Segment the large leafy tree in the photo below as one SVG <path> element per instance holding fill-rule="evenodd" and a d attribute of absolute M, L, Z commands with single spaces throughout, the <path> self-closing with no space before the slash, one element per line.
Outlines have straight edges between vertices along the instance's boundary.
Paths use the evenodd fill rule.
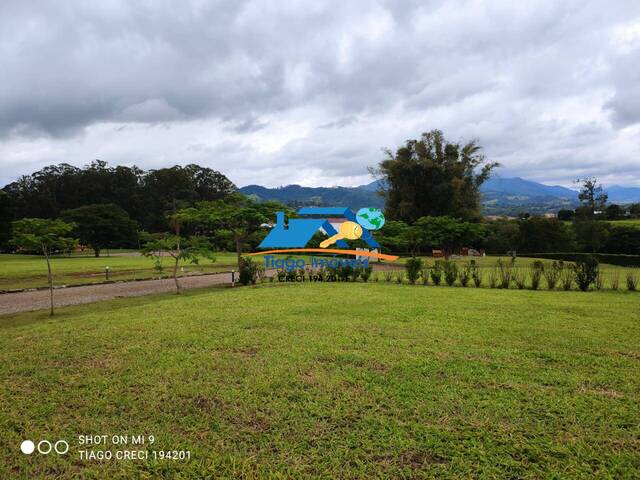
<path fill-rule="evenodd" d="M 423 216 L 440 216 L 445 215 L 466 220 L 477 220 L 480 216 L 480 187 L 489 177 L 492 171 L 498 164 L 487 161 L 477 140 L 462 143 L 448 142 L 440 130 L 434 130 L 423 134 L 419 140 L 409 140 L 394 153 L 386 150 L 387 158 L 371 171 L 379 177 L 385 188 L 382 192 L 385 198 L 385 212 L 389 219 L 400 220 L 411 223 Z"/>
<path fill-rule="evenodd" d="M 46 260 L 48 275 L 47 275 L 50 292 L 50 315 L 54 315 L 54 301 L 53 278 L 50 259 L 52 254 L 58 251 L 70 250 L 78 241 L 70 235 L 74 226 L 70 223 L 57 219 L 25 218 L 14 222 L 12 226 L 13 236 L 10 242 L 17 247 L 40 252 Z"/>
<path fill-rule="evenodd" d="M 466 246 L 477 246 L 481 245 L 486 237 L 487 233 L 484 225 L 465 221 L 447 216 L 443 216 L 435 217 L 428 216 L 419 218 L 412 227 L 420 230 L 420 240 L 423 245 L 430 247 L 441 248 L 447 257 L 460 248 Z"/>
<path fill-rule="evenodd" d="M 76 225 L 74 230 L 81 243 L 93 249 L 96 257 L 100 255 L 102 249 L 130 246 L 135 243 L 137 231 L 137 225 L 122 208 L 114 204 L 98 204 L 85 206 L 63 212 L 63 218 Z"/>
<path fill-rule="evenodd" d="M 241 265 L 241 258 L 245 243 L 261 230 L 266 230 L 263 226 L 274 221 L 276 211 L 288 210 L 282 205 L 275 202 L 257 202 L 240 194 L 234 194 L 223 200 L 208 202 L 200 202 L 196 206 L 178 211 L 173 217 L 182 224 L 195 225 L 200 232 L 212 235 L 228 234 L 232 237 L 237 256 L 238 269 Z"/>

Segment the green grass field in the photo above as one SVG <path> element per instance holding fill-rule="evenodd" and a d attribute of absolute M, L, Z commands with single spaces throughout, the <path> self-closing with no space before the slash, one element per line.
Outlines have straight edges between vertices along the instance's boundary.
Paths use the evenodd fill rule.
<path fill-rule="evenodd" d="M 193 291 L 181 296 L 162 295 L 62 308 L 52 320 L 43 312 L 0 317 L 0 478 L 182 478 L 629 478 L 640 478 L 640 294 L 612 292 L 547 292 L 352 283 L 273 285 Z M 154 435 L 157 441 L 148 450 L 191 450 L 191 461 L 79 461 L 79 434 Z M 19 453 L 21 440 L 69 440 L 72 448 L 66 456 Z M 124 447 L 108 445 L 115 452 Z"/>

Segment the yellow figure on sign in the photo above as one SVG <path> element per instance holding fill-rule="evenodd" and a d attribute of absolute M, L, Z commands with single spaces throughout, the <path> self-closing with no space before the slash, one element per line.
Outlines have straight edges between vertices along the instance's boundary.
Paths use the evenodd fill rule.
<path fill-rule="evenodd" d="M 338 233 L 323 241 L 318 245 L 322 248 L 325 248 L 339 240 L 346 239 L 350 240 L 354 240 L 359 238 L 363 235 L 363 230 L 361 226 L 357 223 L 352 221 L 344 221 L 340 226 Z"/>

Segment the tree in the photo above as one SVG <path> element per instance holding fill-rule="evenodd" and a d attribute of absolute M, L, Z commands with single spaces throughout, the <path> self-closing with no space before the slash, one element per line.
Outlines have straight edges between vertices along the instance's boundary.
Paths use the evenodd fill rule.
<path fill-rule="evenodd" d="M 63 218 L 69 222 L 73 222 L 76 226 L 74 230 L 81 243 L 93 249 L 96 257 L 100 255 L 102 249 L 136 245 L 137 225 L 122 208 L 114 204 L 86 205 L 85 206 L 63 212 Z"/>
<path fill-rule="evenodd" d="M 608 227 L 605 222 L 588 218 L 576 219 L 573 225 L 577 240 L 582 250 L 593 253 L 598 252 L 605 244 L 609 235 Z"/>
<path fill-rule="evenodd" d="M 608 199 L 608 195 L 603 190 L 602 186 L 598 184 L 597 178 L 593 177 L 592 178 L 578 179 L 576 183 L 582 182 L 582 186 L 578 197 L 582 204 L 581 212 L 584 216 L 593 217 L 598 212 L 602 211 L 604 208 Z"/>
<path fill-rule="evenodd" d="M 172 275 L 176 288 L 176 294 L 181 294 L 181 287 L 178 277 L 178 268 L 181 262 L 186 263 L 198 264 L 200 257 L 205 257 L 215 261 L 210 244 L 205 238 L 198 236 L 193 236 L 189 238 L 184 238 L 179 235 L 166 235 L 161 238 L 148 241 L 141 253 L 146 256 L 155 260 L 156 269 L 162 271 L 162 257 L 169 256 L 173 259 Z"/>
<path fill-rule="evenodd" d="M 517 243 L 518 251 L 529 253 L 562 252 L 574 251 L 575 247 L 572 229 L 556 218 L 549 218 L 534 216 L 527 219 L 518 221 L 519 230 L 519 234 Z"/>
<path fill-rule="evenodd" d="M 419 140 L 409 140 L 393 154 L 390 150 L 386 150 L 387 158 L 370 171 L 380 178 L 380 183 L 386 186 L 386 190 L 381 192 L 385 198 L 385 213 L 389 220 L 400 220 L 411 223 L 423 216 L 441 216 L 446 215 L 467 220 L 476 220 L 480 218 L 480 187 L 489 177 L 497 163 L 487 163 L 477 139 L 464 144 L 447 142 L 440 130 L 434 130 L 423 134 Z"/>
<path fill-rule="evenodd" d="M 519 222 L 503 218 L 485 223 L 485 227 L 487 231 L 486 247 L 487 253 L 496 253 L 503 254 L 507 252 L 517 250 L 520 233 Z"/>
<path fill-rule="evenodd" d="M 557 214 L 557 218 L 561 221 L 568 221 L 572 220 L 575 216 L 575 212 L 574 210 L 566 209 L 560 209 Z"/>
<path fill-rule="evenodd" d="M 640 218 L 640 203 L 633 203 L 629 208 L 629 212 L 632 217 L 636 218 Z"/>
<path fill-rule="evenodd" d="M 0 251 L 4 250 L 8 245 L 8 243 L 11 237 L 11 226 L 9 208 L 10 210 L 9 200 L 9 196 L 4 191 L 0 190 Z"/>
<path fill-rule="evenodd" d="M 12 225 L 13 236 L 10 242 L 16 246 L 25 249 L 39 251 L 46 259 L 48 275 L 47 275 L 50 292 L 50 315 L 54 315 L 54 302 L 53 277 L 50 260 L 52 253 L 62 250 L 70 250 L 78 241 L 70 236 L 75 225 L 56 219 L 25 218 L 25 219 L 14 221 Z"/>
<path fill-rule="evenodd" d="M 194 207 L 181 210 L 174 216 L 185 224 L 197 225 L 200 231 L 212 234 L 219 230 L 229 232 L 233 239 L 237 256 L 238 270 L 241 266 L 241 259 L 244 243 L 249 239 L 266 224 L 275 218 L 275 212 L 284 210 L 289 213 L 287 208 L 277 202 L 266 202 L 260 203 L 240 194 L 232 194 L 227 199 L 210 202 L 200 202 Z"/>
<path fill-rule="evenodd" d="M 487 233 L 483 225 L 475 223 L 467 222 L 447 216 L 433 217 L 428 216 L 419 218 L 413 226 L 421 230 L 421 243 L 426 246 L 442 248 L 447 258 L 455 251 L 464 246 L 476 246 L 484 241 Z"/>
<path fill-rule="evenodd" d="M 618 220 L 624 217 L 626 212 L 624 208 L 616 204 L 612 204 L 606 207 L 606 216 L 608 220 Z"/>

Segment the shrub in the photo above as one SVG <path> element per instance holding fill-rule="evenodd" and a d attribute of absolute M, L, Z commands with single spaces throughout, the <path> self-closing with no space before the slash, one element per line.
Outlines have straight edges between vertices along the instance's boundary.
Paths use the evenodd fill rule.
<path fill-rule="evenodd" d="M 546 279 L 548 290 L 554 290 L 557 284 L 560 279 L 562 272 L 564 268 L 564 263 L 562 260 L 558 261 L 554 260 L 551 265 L 544 269 L 544 275 Z"/>
<path fill-rule="evenodd" d="M 396 283 L 401 284 L 404 282 L 404 272 L 400 271 L 397 272 L 395 277 Z"/>
<path fill-rule="evenodd" d="M 561 275 L 561 284 L 564 291 L 568 291 L 572 289 L 573 281 L 574 278 L 573 273 L 570 268 L 564 268 Z"/>
<path fill-rule="evenodd" d="M 472 276 L 472 267 L 471 262 L 466 262 L 459 274 L 459 279 L 462 286 L 465 287 L 467 286 Z"/>
<path fill-rule="evenodd" d="M 599 262 L 594 256 L 588 256 L 581 260 L 576 262 L 573 266 L 575 281 L 581 291 L 587 291 L 592 283 L 594 283 L 599 272 Z"/>
<path fill-rule="evenodd" d="M 442 279 L 443 273 L 443 261 L 439 260 L 437 261 L 436 261 L 433 267 L 430 272 L 430 276 L 432 281 L 436 286 L 440 285 Z"/>
<path fill-rule="evenodd" d="M 531 288 L 534 290 L 538 290 L 540 283 L 541 278 L 544 272 L 544 265 L 542 261 L 537 260 L 533 262 L 533 263 L 530 269 L 531 283 Z"/>
<path fill-rule="evenodd" d="M 422 259 L 414 257 L 410 257 L 412 258 L 407 259 L 405 266 L 407 277 L 410 284 L 415 284 L 419 277 L 420 277 L 421 271 L 423 267 L 423 263 Z"/>
<path fill-rule="evenodd" d="M 512 276 L 514 282 L 517 288 L 521 290 L 525 288 L 526 284 L 527 276 L 526 271 L 522 269 L 515 269 Z"/>
<path fill-rule="evenodd" d="M 515 262 L 514 258 L 508 263 L 499 258 L 497 264 L 497 271 L 499 279 L 499 287 L 503 289 L 508 289 L 510 285 L 512 278 L 512 274 L 513 266 Z"/>
<path fill-rule="evenodd" d="M 378 273 L 374 273 L 376 274 L 373 274 L 371 278 L 372 278 L 373 282 L 379 282 L 379 277 Z"/>
<path fill-rule="evenodd" d="M 595 280 L 594 285 L 597 290 L 601 290 L 603 288 L 604 284 L 604 276 L 602 272 L 603 271 L 599 271 L 597 275 Z"/>
<path fill-rule="evenodd" d="M 497 267 L 494 267 L 489 270 L 489 284 L 490 288 L 496 288 L 497 285 L 498 273 Z"/>
<path fill-rule="evenodd" d="M 481 286 L 482 282 L 482 275 L 480 270 L 477 266 L 475 260 L 471 260 L 470 263 L 471 274 L 475 287 L 478 288 Z"/>
<path fill-rule="evenodd" d="M 422 284 L 424 285 L 428 285 L 429 277 L 429 273 L 430 269 L 427 267 L 426 267 L 422 269 L 421 276 Z"/>
<path fill-rule="evenodd" d="M 630 291 L 637 291 L 638 279 L 634 272 L 629 271 L 626 275 L 626 279 L 627 289 Z"/>
<path fill-rule="evenodd" d="M 361 267 L 359 272 L 361 279 L 362 277 L 363 282 L 368 282 L 368 281 L 372 274 L 372 266 L 370 265 L 366 267 Z"/>
<path fill-rule="evenodd" d="M 239 281 L 242 285 L 255 284 L 257 280 L 261 277 L 264 267 L 260 264 L 247 257 L 241 257 L 240 261 L 239 270 Z"/>
<path fill-rule="evenodd" d="M 620 271 L 616 270 L 611 273 L 611 288 L 616 291 L 619 289 L 619 285 Z"/>
<path fill-rule="evenodd" d="M 393 277 L 393 272 L 388 270 L 384 272 L 384 280 L 388 283 L 390 283 L 392 281 Z"/>
<path fill-rule="evenodd" d="M 444 275 L 445 281 L 448 286 L 452 286 L 455 282 L 458 277 L 458 267 L 456 263 L 452 261 L 443 261 Z"/>

